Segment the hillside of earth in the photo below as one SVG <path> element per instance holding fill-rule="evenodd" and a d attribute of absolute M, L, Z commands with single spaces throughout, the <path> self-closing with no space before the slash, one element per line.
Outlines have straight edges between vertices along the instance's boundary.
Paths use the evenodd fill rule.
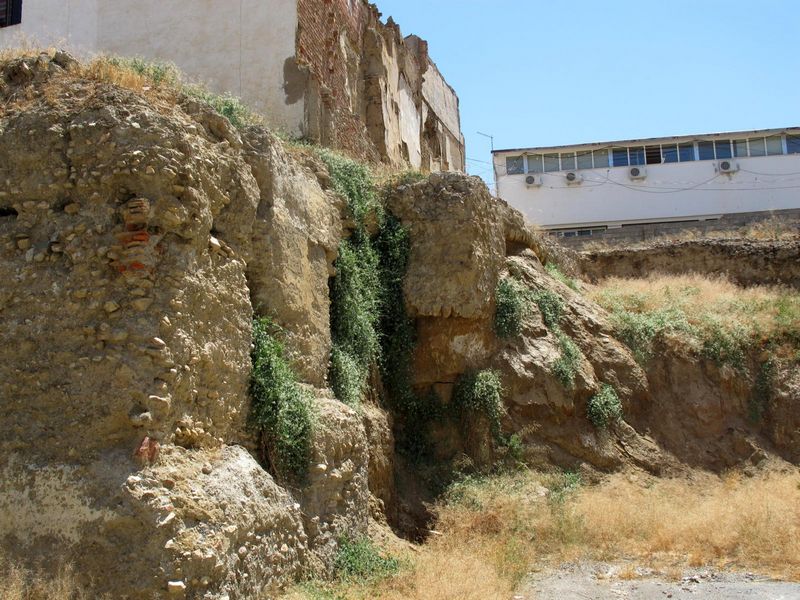
<path fill-rule="evenodd" d="M 595 561 L 626 580 L 653 574 L 680 579 L 685 569 L 743 570 L 797 582 L 800 529 L 800 293 L 793 278 L 752 281 L 753 268 L 734 255 L 716 275 L 684 263 L 685 271 L 590 274 L 582 258 L 541 236 L 477 178 L 455 173 L 393 173 L 299 141 L 278 138 L 233 97 L 210 95 L 168 66 L 107 57 L 81 64 L 62 51 L 11 53 L 0 57 L 0 356 L 0 593 L 10 598 L 272 598 L 284 593 L 301 597 L 507 598 L 538 586 L 535 573 L 571 561 Z M 775 246 L 783 265 L 796 264 L 797 246 Z"/>

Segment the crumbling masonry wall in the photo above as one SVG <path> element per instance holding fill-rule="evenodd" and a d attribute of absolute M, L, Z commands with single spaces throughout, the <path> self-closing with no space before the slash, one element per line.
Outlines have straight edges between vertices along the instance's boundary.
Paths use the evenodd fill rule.
<path fill-rule="evenodd" d="M 306 98 L 306 134 L 314 140 L 368 160 L 379 160 L 400 167 L 405 165 L 424 170 L 465 170 L 464 141 L 461 134 L 458 98 L 429 57 L 427 43 L 415 36 L 403 37 L 398 26 L 390 19 L 383 25 L 377 7 L 363 0 L 298 0 L 297 64 L 308 71 Z"/>

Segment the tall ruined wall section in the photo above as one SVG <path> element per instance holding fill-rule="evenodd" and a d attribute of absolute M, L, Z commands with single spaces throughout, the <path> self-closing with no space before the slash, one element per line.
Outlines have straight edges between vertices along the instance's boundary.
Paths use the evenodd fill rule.
<path fill-rule="evenodd" d="M 339 536 L 365 534 L 369 515 L 368 471 L 371 453 L 360 414 L 331 398 L 326 379 L 330 340 L 328 280 L 343 232 L 340 198 L 320 185 L 315 163 L 292 159 L 273 136 L 258 127 L 239 132 L 207 106 L 188 99 L 141 94 L 81 75 L 73 60 L 61 53 L 0 62 L 0 279 L 0 501 L 0 554 L 29 561 L 72 562 L 77 572 L 117 598 L 248 598 L 292 580 L 300 571 L 329 567 Z M 248 422 L 251 328 L 253 315 L 268 315 L 285 330 L 298 375 L 314 395 L 315 426 L 310 458 L 315 467 L 304 484 L 290 486 L 259 463 L 255 432 Z"/>
<path fill-rule="evenodd" d="M 400 167 L 407 165 L 422 170 L 465 170 L 464 141 L 460 131 L 458 98 L 429 58 L 426 43 L 415 36 L 403 38 L 398 26 L 390 20 L 384 25 L 375 6 L 362 0 L 298 0 L 297 63 L 309 70 L 306 94 L 306 134 L 316 141 L 368 160 L 378 160 Z"/>

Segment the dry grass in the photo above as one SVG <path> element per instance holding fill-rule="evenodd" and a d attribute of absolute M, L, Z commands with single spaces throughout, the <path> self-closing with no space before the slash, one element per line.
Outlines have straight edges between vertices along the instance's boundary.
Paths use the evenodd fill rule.
<path fill-rule="evenodd" d="M 168 62 L 150 61 L 137 57 L 97 56 L 89 62 L 81 62 L 70 70 L 51 77 L 40 86 L 27 86 L 15 92 L 2 108 L 7 109 L 24 110 L 41 97 L 52 107 L 58 107 L 63 98 L 65 83 L 73 83 L 82 86 L 80 90 L 71 90 L 72 94 L 89 101 L 99 86 L 110 85 L 129 90 L 146 97 L 158 112 L 169 114 L 183 98 L 188 98 L 207 104 L 229 120 L 235 127 L 242 128 L 252 125 L 263 125 L 263 118 L 252 111 L 237 98 L 227 94 L 212 93 L 200 82 L 190 80 L 173 64 Z M 52 48 L 45 49 L 31 44 L 18 48 L 0 51 L 0 68 L 5 63 L 15 59 L 42 56 L 54 57 L 56 50 Z"/>
<path fill-rule="evenodd" d="M 752 335 L 770 336 L 787 330 L 800 328 L 800 293 L 792 289 L 772 286 L 741 288 L 724 277 L 710 277 L 699 275 L 669 275 L 655 274 L 646 278 L 638 279 L 609 278 L 594 286 L 588 286 L 589 296 L 611 312 L 621 309 L 639 313 L 676 309 L 685 314 L 688 322 L 694 326 L 710 320 L 729 327 L 743 327 Z"/>
<path fill-rule="evenodd" d="M 574 486 L 574 479 L 526 471 L 458 484 L 439 508 L 438 535 L 422 548 L 409 567 L 391 579 L 365 586 L 310 588 L 294 592 L 294 598 L 372 598 L 432 600 L 509 598 L 530 569 L 575 560 L 625 561 L 617 577 L 638 578 L 637 566 L 660 570 L 668 578 L 679 578 L 684 567 L 701 566 L 757 571 L 783 579 L 800 580 L 800 471 L 747 478 L 734 473 L 721 478 L 701 473 L 680 481 L 616 474 L 597 486 Z"/>
<path fill-rule="evenodd" d="M 96 597 L 83 590 L 77 582 L 72 568 L 68 566 L 60 568 L 52 574 L 31 571 L 12 564 L 0 557 L 0 599 L 5 600 L 88 600 Z"/>
<path fill-rule="evenodd" d="M 642 558 L 650 564 L 726 565 L 734 568 L 759 570 L 785 579 L 800 580 L 800 476 L 795 472 L 790 474 L 775 474 L 749 478 L 734 473 L 722 478 L 707 476 L 693 481 L 677 480 L 655 480 L 644 486 L 620 476 L 614 477 L 602 485 L 584 490 L 569 508 L 582 523 L 584 545 L 605 560 L 622 555 Z"/>
<path fill-rule="evenodd" d="M 629 346 L 637 360 L 644 365 L 653 357 L 656 340 L 671 336 L 678 339 L 681 344 L 721 364 L 727 364 L 744 374 L 753 360 L 764 362 L 763 351 L 767 351 L 770 359 L 786 360 L 788 365 L 800 361 L 800 292 L 790 288 L 771 286 L 741 288 L 722 277 L 710 277 L 698 275 L 655 275 L 640 279 L 609 278 L 594 286 L 587 286 L 588 296 L 610 312 L 616 335 Z"/>

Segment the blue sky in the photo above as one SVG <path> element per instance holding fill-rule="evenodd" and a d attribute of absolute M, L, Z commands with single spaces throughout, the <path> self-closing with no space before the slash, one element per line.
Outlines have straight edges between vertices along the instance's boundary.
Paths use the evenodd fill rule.
<path fill-rule="evenodd" d="M 800 125 L 800 0 L 550 0 L 375 0 L 385 19 L 392 15 L 404 34 L 414 33 L 429 41 L 431 56 L 460 97 L 462 126 L 466 139 L 469 172 L 491 179 L 490 161 L 490 141 L 476 134 L 477 130 L 495 136 L 495 148 L 529 147 L 734 130 L 745 130 Z"/>

